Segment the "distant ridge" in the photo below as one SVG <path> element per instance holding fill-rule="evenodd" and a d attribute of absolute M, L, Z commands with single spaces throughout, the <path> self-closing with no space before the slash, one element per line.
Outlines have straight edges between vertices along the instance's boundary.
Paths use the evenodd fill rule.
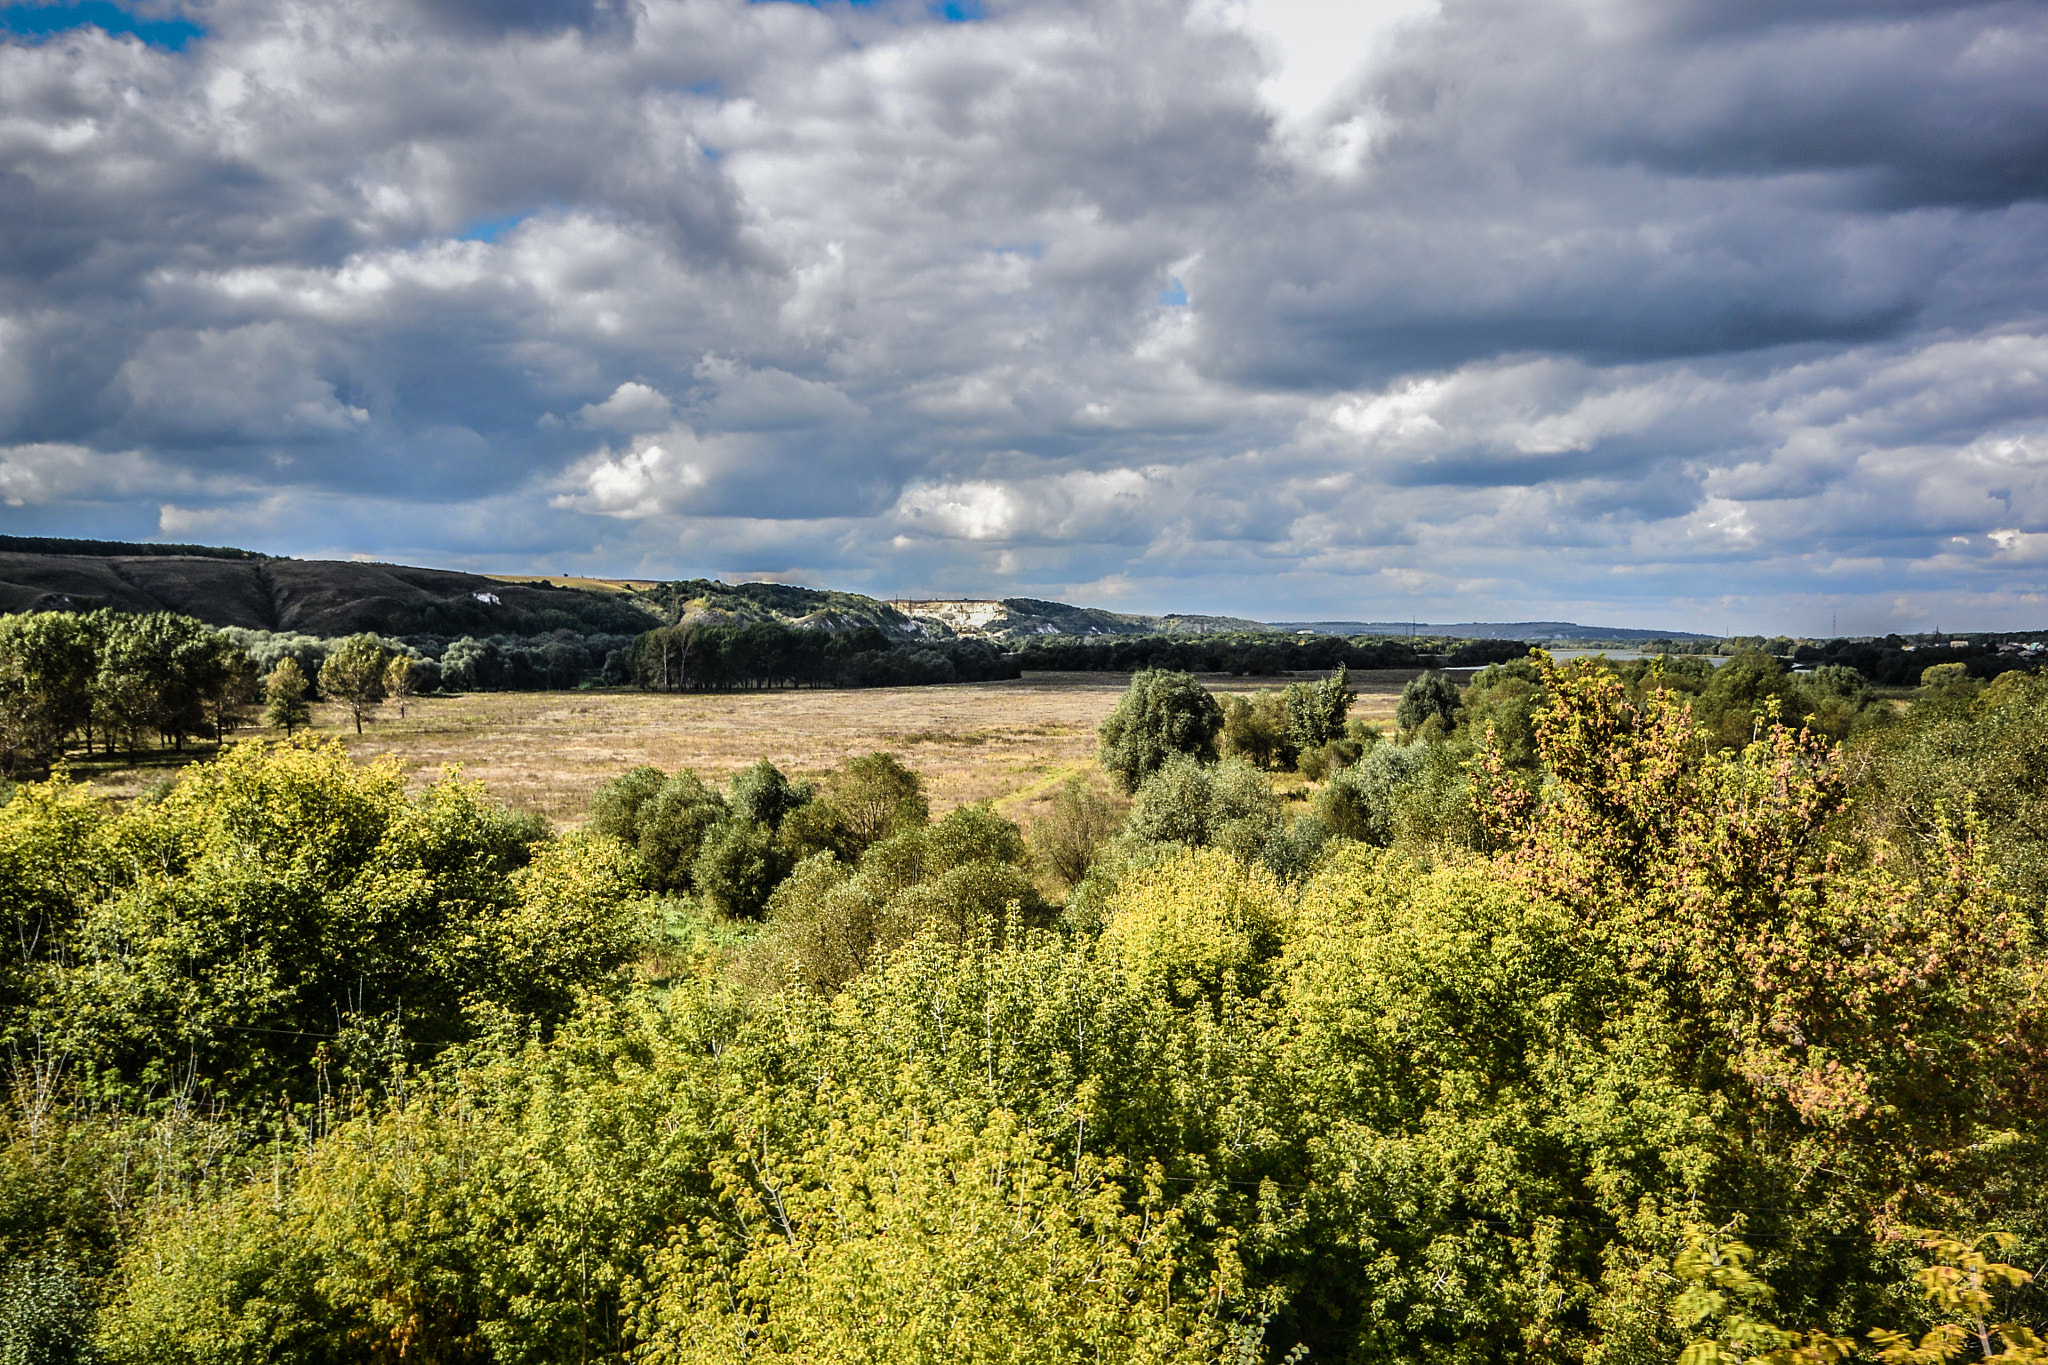
<path fill-rule="evenodd" d="M 1590 626 L 1561 621 L 1443 624 L 1338 620 L 1273 622 L 1199 613 L 1134 614 L 1039 599 L 879 599 L 856 593 L 765 582 L 726 583 L 706 578 L 668 581 L 496 575 L 353 561 L 299 560 L 235 548 L 71 538 L 0 535 L 0 613 L 48 610 L 176 611 L 213 624 L 336 636 L 367 629 L 393 634 L 635 633 L 654 625 L 775 623 L 832 632 L 872 628 L 894 642 L 976 638 L 1008 648 L 1051 637 L 1301 634 L 1601 643 L 1715 638 L 1686 632 Z"/>
<path fill-rule="evenodd" d="M 1682 631 L 1590 626 L 1558 621 L 1535 621 L 1504 623 L 1466 623 L 1444 624 L 1378 621 L 1304 621 L 1270 623 L 1272 629 L 1352 636 L 1357 635 L 1401 635 L 1410 634 L 1475 639 L 1509 639 L 1542 642 L 1685 640 L 1706 640 L 1720 637 Z"/>
<path fill-rule="evenodd" d="M 73 538 L 0 535 L 0 552 L 98 557 L 151 557 L 164 556 L 243 560 L 263 560 L 275 557 L 252 551 L 235 548 L 177 544 L 124 542 Z"/>
<path fill-rule="evenodd" d="M 659 623 L 659 615 L 619 595 L 507 583 L 468 573 L 349 561 L 299 560 L 176 546 L 126 547 L 85 551 L 22 550 L 19 545 L 30 538 L 10 537 L 0 544 L 0 613 L 110 609 L 137 614 L 169 610 L 210 624 L 335 637 L 368 630 L 397 635 L 540 634 L 559 628 L 582 634 L 635 634 Z M 72 541 L 60 544 L 106 546 L 112 542 Z"/>
<path fill-rule="evenodd" d="M 1257 633 L 1275 630 L 1271 625 L 1243 618 L 1174 613 L 1157 616 L 1129 614 L 1032 598 L 986 599 L 896 599 L 890 599 L 886 605 L 928 628 L 1010 642 L 1045 636 L 1177 635 L 1188 634 Z"/>

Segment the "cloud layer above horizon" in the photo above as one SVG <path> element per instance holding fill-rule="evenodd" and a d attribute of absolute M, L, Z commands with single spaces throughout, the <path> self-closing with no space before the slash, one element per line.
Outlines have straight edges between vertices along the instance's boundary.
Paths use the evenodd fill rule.
<path fill-rule="evenodd" d="M 1698 0 L 1105 0 L 954 5 L 648 0 L 152 0 L 0 9 L 0 530 L 237 544 L 278 552 L 552 572 L 770 577 L 904 595 L 1047 596 L 1124 609 L 1223 611 L 1269 618 L 1573 619 L 1703 630 L 1874 631 L 2048 626 L 2048 7 L 2033 3 Z"/>

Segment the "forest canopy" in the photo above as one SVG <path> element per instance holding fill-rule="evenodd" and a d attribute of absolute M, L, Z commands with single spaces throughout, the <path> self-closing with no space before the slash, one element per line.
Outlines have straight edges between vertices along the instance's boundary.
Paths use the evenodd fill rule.
<path fill-rule="evenodd" d="M 0 1012 L 16 1082 L 0 1123 L 0 1341 L 36 1360 L 177 1361 L 1672 1361 L 1873 1358 L 2029 1358 L 2048 1311 L 2025 1269 L 2048 1259 L 2048 968 L 2041 953 L 2048 682 L 1937 675 L 1885 718 L 1835 681 L 1539 661 L 1419 690 L 1407 724 L 1370 740 L 1345 712 L 1342 675 L 1295 695 L 1296 749 L 1332 765 L 1311 801 L 1287 801 L 1219 725 L 1167 726 L 1126 807 L 1079 787 L 1028 831 L 983 804 L 933 816 L 917 773 L 880 753 L 800 782 L 763 761 L 720 784 L 683 770 L 621 773 L 573 835 L 510 813 L 453 775 L 410 797 L 392 766 L 358 767 L 323 742 L 241 743 L 157 801 L 116 808 L 64 780 L 23 786 L 0 811 L 0 908 L 9 918 Z"/>

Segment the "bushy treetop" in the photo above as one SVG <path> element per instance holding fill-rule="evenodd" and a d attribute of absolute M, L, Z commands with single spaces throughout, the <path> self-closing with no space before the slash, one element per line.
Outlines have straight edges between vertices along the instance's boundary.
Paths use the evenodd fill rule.
<path fill-rule="evenodd" d="M 1224 723 L 1223 710 L 1212 695 L 1189 673 L 1148 670 L 1137 673 L 1117 706 L 1100 725 L 1098 762 L 1127 793 L 1136 791 L 1140 783 L 1177 753 L 1212 762 L 1217 758 L 1217 737 Z"/>

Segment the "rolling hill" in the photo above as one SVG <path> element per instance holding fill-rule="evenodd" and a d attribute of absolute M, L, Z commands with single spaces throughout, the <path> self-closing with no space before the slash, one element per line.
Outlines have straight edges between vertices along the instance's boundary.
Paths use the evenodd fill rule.
<path fill-rule="evenodd" d="M 1556 621 L 1441 624 L 1376 621 L 1297 621 L 1270 623 L 1219 615 L 1122 613 L 1040 599 L 878 599 L 855 593 L 764 582 L 729 584 L 716 580 L 546 579 L 352 561 L 297 560 L 226 548 L 0 536 L 0 613 L 52 610 L 174 611 L 214 624 L 333 637 L 367 630 L 393 635 L 633 634 L 659 624 L 772 622 L 831 631 L 873 627 L 897 642 L 965 637 L 1012 645 L 1036 638 L 1271 633 L 1510 639 L 1552 642 L 1706 638 L 1684 632 L 1588 626 Z"/>
<path fill-rule="evenodd" d="M 172 611 L 213 624 L 329 637 L 370 630 L 392 635 L 539 634 L 562 628 L 579 633 L 636 633 L 660 623 L 656 615 L 627 596 L 508 582 L 460 572 L 361 562 L 150 554 L 54 554 L 13 550 L 0 541 L 0 612 L 112 609 L 135 612 Z"/>

